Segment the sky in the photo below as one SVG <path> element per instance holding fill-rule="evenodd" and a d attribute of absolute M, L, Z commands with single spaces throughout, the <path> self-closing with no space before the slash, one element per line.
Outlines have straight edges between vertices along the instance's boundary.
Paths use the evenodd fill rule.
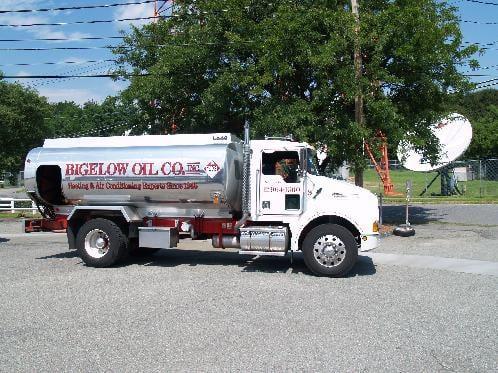
<path fill-rule="evenodd" d="M 88 50 L 64 50 L 28 51 L 0 50 L 0 69 L 4 75 L 20 76 L 25 75 L 49 75 L 106 74 L 112 67 L 112 62 L 101 62 L 114 57 L 108 47 Z M 24 13 L 1 13 L 5 10 L 51 8 L 111 4 L 116 3 L 139 2 L 143 0 L 0 0 L 0 21 L 1 25 L 68 22 L 87 20 L 105 20 L 129 18 L 149 17 L 153 16 L 153 3 L 94 9 Z M 84 37 L 100 37 L 119 36 L 121 31 L 129 30 L 130 21 L 120 22 L 55 26 L 13 27 L 0 26 L 0 39 L 21 39 L 27 41 L 17 42 L 0 41 L 0 48 L 42 48 L 65 47 L 94 47 L 115 45 L 120 41 L 115 39 L 97 40 L 41 41 L 32 39 L 45 38 L 63 38 L 76 39 Z M 451 0 L 451 4 L 459 7 L 459 14 L 462 20 L 481 22 L 477 24 L 461 22 L 461 28 L 466 42 L 486 44 L 493 43 L 484 54 L 475 56 L 482 67 L 497 65 L 498 57 L 498 0 L 483 0 L 483 2 L 493 2 L 497 5 L 483 4 L 468 0 Z M 126 82 L 116 82 L 106 78 L 72 78 L 74 79 L 53 80 L 19 79 L 20 83 L 34 88 L 51 102 L 66 101 L 73 101 L 80 104 L 90 100 L 100 102 L 109 95 L 115 95 L 126 86 Z M 473 72 L 470 74 L 482 74 L 487 76 L 472 77 L 471 80 L 477 82 L 498 78 L 498 66 Z M 134 21 L 136 26 L 151 20 Z M 30 66 L 11 66 L 19 63 L 30 64 Z M 68 61 L 77 62 L 77 64 L 64 64 Z M 495 22 L 496 24 L 483 24 L 486 22 Z M 46 66 L 45 62 L 55 62 Z M 84 61 L 101 61 L 89 63 Z M 469 70 L 463 66 L 462 71 Z"/>

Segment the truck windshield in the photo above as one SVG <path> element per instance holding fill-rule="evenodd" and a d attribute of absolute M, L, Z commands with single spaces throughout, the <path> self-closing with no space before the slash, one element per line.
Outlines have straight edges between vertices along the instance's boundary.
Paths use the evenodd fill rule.
<path fill-rule="evenodd" d="M 318 169 L 317 168 L 315 164 L 316 154 L 316 153 L 313 149 L 309 148 L 307 150 L 307 172 L 314 175 L 319 175 Z"/>

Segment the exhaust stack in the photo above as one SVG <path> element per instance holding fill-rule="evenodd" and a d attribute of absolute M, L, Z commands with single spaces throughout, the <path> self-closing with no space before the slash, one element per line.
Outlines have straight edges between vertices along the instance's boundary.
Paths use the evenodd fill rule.
<path fill-rule="evenodd" d="M 237 229 L 244 225 L 250 215 L 251 204 L 250 201 L 251 196 L 250 183 L 250 159 L 251 155 L 250 142 L 250 128 L 249 123 L 247 120 L 244 126 L 244 135 L 243 158 L 243 163 L 242 186 L 242 210 L 243 214 L 240 220 L 235 224 L 235 228 Z"/>

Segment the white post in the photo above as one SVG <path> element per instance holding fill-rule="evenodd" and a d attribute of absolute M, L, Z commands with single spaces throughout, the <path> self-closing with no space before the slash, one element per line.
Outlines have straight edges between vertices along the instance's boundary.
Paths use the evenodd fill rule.
<path fill-rule="evenodd" d="M 13 199 L 12 198 L 10 203 L 11 207 L 11 213 L 14 214 L 15 212 L 15 203 Z"/>

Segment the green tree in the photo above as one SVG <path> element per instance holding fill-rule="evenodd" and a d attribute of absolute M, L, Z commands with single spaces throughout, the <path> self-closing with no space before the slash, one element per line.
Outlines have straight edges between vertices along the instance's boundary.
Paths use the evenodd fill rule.
<path fill-rule="evenodd" d="M 470 120 L 473 128 L 473 137 L 469 148 L 464 156 L 467 158 L 489 158 L 498 156 L 498 90 L 494 89 L 487 89 L 470 93 L 456 99 L 450 106 L 451 110 L 462 114 Z"/>
<path fill-rule="evenodd" d="M 476 63 L 468 60 L 476 50 L 475 46 L 461 47 L 462 37 L 455 8 L 435 0 L 376 0 L 361 2 L 359 34 L 348 1 L 318 0 L 184 0 L 176 2 L 175 17 L 133 30 L 115 52 L 119 55 L 120 67 L 116 72 L 121 78 L 130 79 L 131 84 L 123 93 L 123 99 L 136 104 L 142 113 L 142 129 L 154 133 L 170 132 L 173 126 L 184 132 L 230 131 L 240 134 L 245 119 L 251 120 L 254 136 L 293 134 L 299 139 L 327 145 L 336 162 L 349 161 L 360 171 L 364 166 L 363 139 L 372 139 L 379 129 L 394 143 L 405 137 L 434 161 L 439 145 L 428 127 L 443 113 L 449 90 L 466 90 L 471 86 L 456 68 L 463 63 Z M 365 124 L 360 126 L 354 119 L 354 97 L 359 94 L 364 96 Z M 362 57 L 361 78 L 355 79 L 353 55 L 355 43 L 360 47 Z"/>
<path fill-rule="evenodd" d="M 101 103 L 89 101 L 80 106 L 73 102 L 60 102 L 51 105 L 51 111 L 49 117 L 47 118 L 51 132 L 51 137 L 70 137 L 93 136 L 101 136 L 122 135 L 128 130 L 134 130 L 138 122 L 140 122 L 139 111 L 131 104 L 127 102 L 123 102 L 119 97 L 109 96 Z"/>
<path fill-rule="evenodd" d="M 45 98 L 38 95 L 36 91 L 24 87 L 16 83 L 10 83 L 0 80 L 0 173 L 7 172 L 18 172 L 23 166 L 24 159 L 28 151 L 34 147 L 42 145 L 44 139 L 50 131 L 44 119 L 49 114 L 49 106 Z"/>
<path fill-rule="evenodd" d="M 50 105 L 50 113 L 46 119 L 51 131 L 51 137 L 57 137 L 74 136 L 89 128 L 87 123 L 83 119 L 83 111 L 80 106 L 73 102 L 66 101 L 55 103 Z"/>

